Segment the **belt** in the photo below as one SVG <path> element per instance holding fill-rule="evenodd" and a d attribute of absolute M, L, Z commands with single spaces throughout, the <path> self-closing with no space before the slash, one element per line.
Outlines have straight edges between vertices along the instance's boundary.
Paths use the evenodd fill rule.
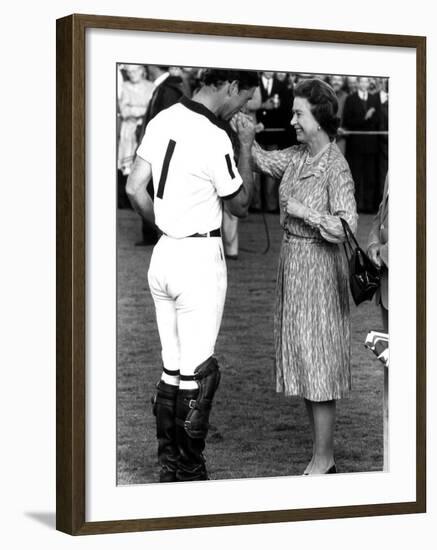
<path fill-rule="evenodd" d="M 221 236 L 221 232 L 220 228 L 218 228 L 211 231 L 204 233 L 197 233 L 190 235 L 187 236 L 187 238 L 198 237 L 219 237 Z"/>
<path fill-rule="evenodd" d="M 284 228 L 284 234 L 285 240 L 286 242 L 290 242 L 290 240 L 297 240 L 303 242 L 301 243 L 314 244 L 329 244 L 324 240 L 316 236 L 308 236 L 295 234 L 291 232 L 286 228 Z"/>

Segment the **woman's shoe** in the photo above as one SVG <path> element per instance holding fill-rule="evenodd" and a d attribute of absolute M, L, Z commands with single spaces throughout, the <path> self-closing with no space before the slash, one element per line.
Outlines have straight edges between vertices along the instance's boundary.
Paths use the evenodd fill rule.
<path fill-rule="evenodd" d="M 337 473 L 336 466 L 334 463 L 326 472 L 323 473 L 326 474 L 335 474 Z M 305 472 L 301 475 L 309 475 L 309 472 Z"/>
<path fill-rule="evenodd" d="M 309 473 L 311 470 L 312 465 L 313 461 L 313 457 L 307 466 L 303 474 L 301 475 L 309 475 Z"/>

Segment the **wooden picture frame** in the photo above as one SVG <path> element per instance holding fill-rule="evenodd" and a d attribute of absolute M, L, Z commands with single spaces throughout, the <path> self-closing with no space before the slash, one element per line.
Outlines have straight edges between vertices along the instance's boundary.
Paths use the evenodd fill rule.
<path fill-rule="evenodd" d="M 57 251 L 57 462 L 57 530 L 74 535 L 264 523 L 415 513 L 425 512 L 426 508 L 426 229 L 426 38 L 418 36 L 411 36 L 210 23 L 86 15 L 70 15 L 57 21 Z M 416 55 L 416 112 L 417 120 L 416 143 L 416 275 L 417 279 L 416 300 L 416 498 L 408 502 L 249 512 L 86 522 L 86 478 L 85 455 L 86 407 L 85 390 L 86 368 L 85 338 L 86 296 L 86 236 L 85 217 L 86 195 L 85 180 L 86 154 L 85 141 L 86 31 L 91 28 L 243 38 L 377 46 L 413 49 Z"/>

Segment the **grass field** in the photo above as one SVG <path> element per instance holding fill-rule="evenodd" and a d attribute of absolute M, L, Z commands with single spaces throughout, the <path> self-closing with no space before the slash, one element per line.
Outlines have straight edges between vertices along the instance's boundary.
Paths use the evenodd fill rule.
<path fill-rule="evenodd" d="M 222 371 L 222 382 L 216 395 L 207 442 L 206 456 L 211 479 L 247 478 L 301 475 L 311 455 L 311 443 L 304 405 L 301 399 L 286 397 L 274 392 L 273 303 L 277 260 L 280 246 L 281 232 L 276 215 L 266 215 L 272 246 L 267 254 L 261 254 L 267 244 L 262 215 L 252 214 L 240 223 L 240 260 L 228 262 L 228 289 L 223 321 L 215 351 Z M 140 219 L 130 210 L 118 210 L 118 273 L 117 472 L 119 484 L 138 484 L 158 481 L 157 472 L 155 426 L 149 399 L 161 374 L 160 344 L 154 316 L 154 307 L 147 283 L 147 273 L 152 247 L 135 247 L 134 243 L 140 238 Z M 381 327 L 379 309 L 372 303 L 365 303 L 356 308 L 352 302 L 352 391 L 349 398 L 337 402 L 337 423 L 335 444 L 337 468 L 341 472 L 359 472 L 381 470 L 383 458 L 382 396 L 383 374 L 381 365 L 362 344 L 369 329 Z M 361 215 L 357 239 L 364 244 L 370 227 L 371 216 Z"/>

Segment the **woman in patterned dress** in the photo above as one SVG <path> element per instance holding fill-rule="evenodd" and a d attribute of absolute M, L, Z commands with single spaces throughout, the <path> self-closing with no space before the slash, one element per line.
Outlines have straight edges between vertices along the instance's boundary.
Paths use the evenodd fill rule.
<path fill-rule="evenodd" d="M 145 78 L 145 70 L 143 65 L 136 65 L 130 64 L 125 66 L 127 80 L 121 83 L 120 97 L 118 103 L 121 121 L 118 151 L 118 168 L 124 176 L 129 175 L 133 164 L 136 150 L 138 146 L 136 135 L 137 127 L 141 124 L 154 89 L 153 83 Z"/>
<path fill-rule="evenodd" d="M 291 124 L 294 126 L 299 144 L 284 150 L 265 151 L 254 142 L 253 153 L 255 163 L 261 171 L 280 179 L 280 222 L 284 230 L 278 270 L 275 312 L 276 390 L 285 394 L 301 396 L 305 401 L 313 438 L 313 455 L 304 473 L 310 475 L 336 472 L 334 457 L 334 437 L 336 400 L 347 395 L 351 387 L 350 364 L 350 329 L 347 266 L 339 244 L 345 239 L 340 217 L 346 219 L 352 230 L 356 232 L 357 218 L 353 179 L 347 163 L 335 142 L 335 137 L 339 122 L 337 115 L 338 103 L 334 92 L 328 84 L 318 79 L 305 79 L 296 86 Z"/>

